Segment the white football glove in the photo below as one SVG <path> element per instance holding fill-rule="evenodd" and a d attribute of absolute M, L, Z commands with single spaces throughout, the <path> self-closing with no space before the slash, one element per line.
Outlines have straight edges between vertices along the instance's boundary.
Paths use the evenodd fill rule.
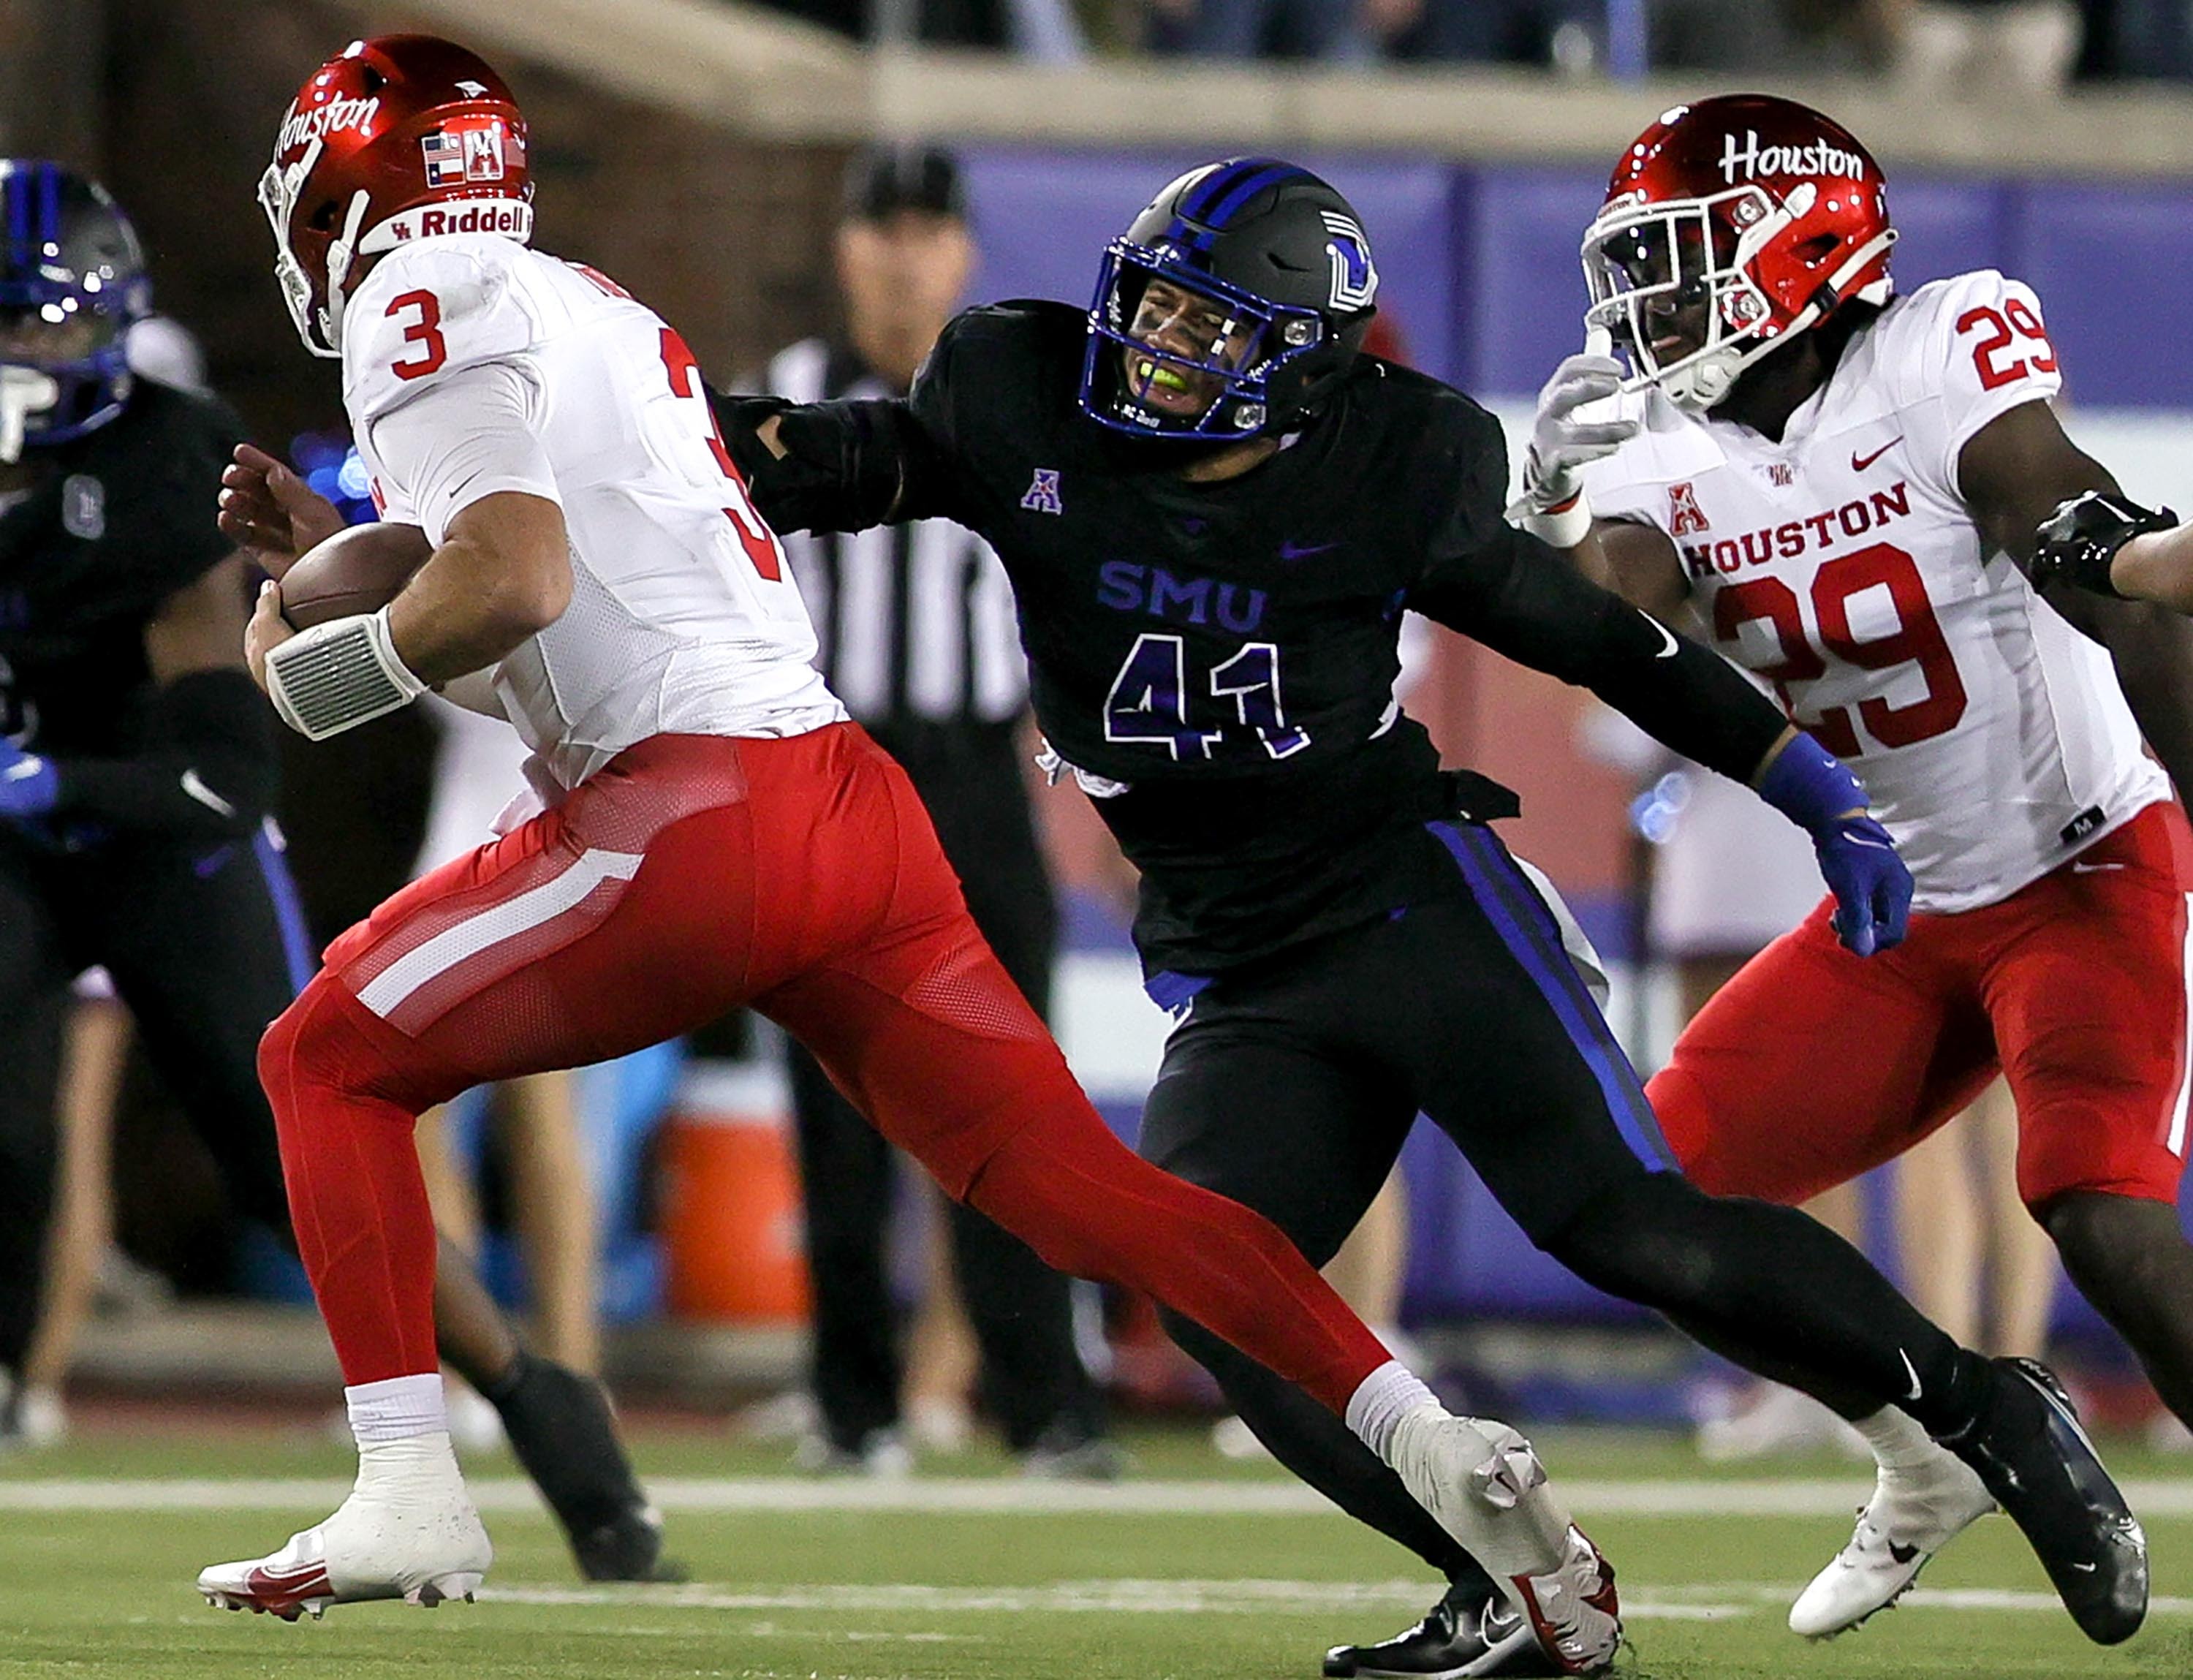
<path fill-rule="evenodd" d="M 1627 369 L 1610 354 L 1611 341 L 1603 330 L 1593 330 L 1584 351 L 1562 360 L 1540 393 L 1525 462 L 1523 497 L 1511 515 L 1526 529 L 1555 548 L 1569 548 L 1582 541 L 1590 528 L 1590 513 L 1584 502 L 1578 468 L 1612 454 L 1641 429 L 1635 416 L 1581 421 L 1577 413 L 1583 407 L 1616 396 L 1627 376 Z"/>

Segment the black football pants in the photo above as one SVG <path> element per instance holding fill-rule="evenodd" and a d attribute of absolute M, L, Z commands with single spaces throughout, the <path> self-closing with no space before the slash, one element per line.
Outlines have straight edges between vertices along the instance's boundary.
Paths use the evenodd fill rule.
<path fill-rule="evenodd" d="M 1330 1259 L 1382 1185 L 1420 1110 L 1446 1132 L 1534 1243 L 1600 1288 L 1655 1307 L 1718 1352 L 1818 1395 L 1853 1417 L 1897 1402 L 1938 1432 L 1964 1422 L 1984 1381 L 1975 1360 L 1919 1316 L 1857 1252 L 1796 1210 L 1704 1195 L 1668 1167 L 1641 1088 L 1566 954 L 1551 909 L 1486 827 L 1443 822 L 1424 831 L 1453 864 L 1444 890 L 1383 921 L 1344 932 L 1217 981 L 1198 995 L 1171 1038 L 1146 1109 L 1140 1148 L 1157 1165 L 1264 1213 L 1318 1265 Z M 1482 1574 L 1339 1419 L 1296 1389 L 1190 1323 L 1171 1318 L 1171 1333 L 1217 1377 L 1245 1422 L 1283 1463 L 1341 1506 L 1460 1581 Z M 1907 1399 L 1905 1356 L 1924 1381 L 1924 1400 Z"/>
<path fill-rule="evenodd" d="M 235 1207 L 287 1236 L 289 1214 L 274 1128 L 256 1074 L 256 1046 L 267 1024 L 287 1006 L 312 966 L 301 912 L 277 846 L 264 832 L 251 840 L 194 846 L 123 840 L 72 854 L 40 851 L 0 822 L 0 1368 L 17 1368 L 37 1324 L 54 1169 L 56 1087 L 73 977 L 93 964 L 105 966 L 134 1019 L 140 1042 L 218 1165 Z"/>
<path fill-rule="evenodd" d="M 885 1256 L 896 1175 L 890 1147 L 830 1083 L 810 1055 L 789 1045 L 813 1293 L 813 1387 L 828 1437 L 839 1448 L 856 1451 L 866 1435 L 899 1423 L 902 1366 Z M 1039 1013 L 1048 1010 L 1056 926 L 1051 884 L 1034 834 L 1012 728 L 1005 725 L 870 729 L 904 767 L 929 810 L 978 928 Z M 1028 1448 L 1055 1425 L 1071 1440 L 1102 1432 L 1102 1402 L 1075 1348 L 1070 1282 L 1043 1264 L 1024 1243 L 967 1205 L 953 1202 L 947 1211 L 959 1285 L 982 1356 L 982 1400 L 1016 1451 Z"/>

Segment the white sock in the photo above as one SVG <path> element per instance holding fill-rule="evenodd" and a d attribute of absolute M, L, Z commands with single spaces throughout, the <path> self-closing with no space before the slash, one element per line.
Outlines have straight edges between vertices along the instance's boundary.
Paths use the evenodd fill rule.
<path fill-rule="evenodd" d="M 1383 1461 L 1386 1461 L 1395 1425 L 1405 1413 L 1423 1405 L 1439 1406 L 1437 1396 L 1415 1374 L 1398 1362 L 1390 1360 L 1368 1374 L 1350 1398 L 1344 1415 L 1348 1426 Z"/>
<path fill-rule="evenodd" d="M 1941 1450 L 1918 1422 L 1899 1408 L 1890 1405 L 1853 1422 L 1852 1426 L 1864 1437 L 1880 1466 L 1892 1470 L 1918 1468 L 1933 1461 Z"/>
<path fill-rule="evenodd" d="M 448 1424 L 442 1376 L 438 1371 L 346 1387 L 345 1397 L 352 1432 L 359 1447 L 447 1431 Z"/>
<path fill-rule="evenodd" d="M 359 1466 L 352 1491 L 372 1495 L 382 1502 L 445 1504 L 452 1493 L 465 1498 L 463 1477 L 449 1435 L 438 1431 L 397 1439 L 360 1443 Z"/>

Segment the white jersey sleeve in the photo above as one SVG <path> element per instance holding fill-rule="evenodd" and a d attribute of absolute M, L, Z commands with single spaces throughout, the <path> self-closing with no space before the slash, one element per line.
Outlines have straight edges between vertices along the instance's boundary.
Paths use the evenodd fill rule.
<path fill-rule="evenodd" d="M 519 357 L 534 347 L 539 327 L 495 246 L 507 242 L 439 240 L 398 247 L 383 256 L 345 311 L 342 353 L 345 404 L 354 421 L 371 422 L 432 387 L 437 380 L 478 364 Z"/>
<path fill-rule="evenodd" d="M 398 499 L 437 547 L 444 541 L 449 523 L 465 507 L 497 492 L 518 491 L 563 504 L 538 427 L 539 383 L 524 361 L 490 361 L 437 374 L 406 402 L 365 424 L 371 456 L 380 463 L 385 496 Z"/>
<path fill-rule="evenodd" d="M 427 525 L 427 511 L 414 496 L 417 487 L 391 470 L 373 449 L 376 422 L 425 397 L 452 376 L 478 365 L 523 357 L 535 336 L 535 325 L 511 285 L 507 270 L 489 259 L 498 254 L 491 244 L 484 255 L 465 242 L 442 241 L 398 247 L 381 258 L 346 307 L 342 346 L 344 398 L 370 479 L 375 506 L 384 520 Z M 455 507 L 449 507 L 428 532 L 436 542 Z"/>
<path fill-rule="evenodd" d="M 2061 373 L 2033 290 L 1994 270 L 1980 270 L 1923 286 L 1882 324 L 1883 340 L 1875 361 L 1894 383 L 1910 462 L 1921 480 L 1953 502 L 1962 502 L 1957 465 L 1963 446 L 1986 425 L 2015 407 L 2056 397 L 2062 387 Z"/>

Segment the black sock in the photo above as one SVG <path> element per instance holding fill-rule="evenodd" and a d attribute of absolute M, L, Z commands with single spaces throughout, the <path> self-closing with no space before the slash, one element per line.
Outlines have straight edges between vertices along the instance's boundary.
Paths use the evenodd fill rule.
<path fill-rule="evenodd" d="M 518 1396 L 537 1367 L 542 1363 L 522 1345 L 504 1371 L 490 1381 L 477 1385 L 478 1392 L 501 1413 L 505 1410 L 509 1402 Z"/>

